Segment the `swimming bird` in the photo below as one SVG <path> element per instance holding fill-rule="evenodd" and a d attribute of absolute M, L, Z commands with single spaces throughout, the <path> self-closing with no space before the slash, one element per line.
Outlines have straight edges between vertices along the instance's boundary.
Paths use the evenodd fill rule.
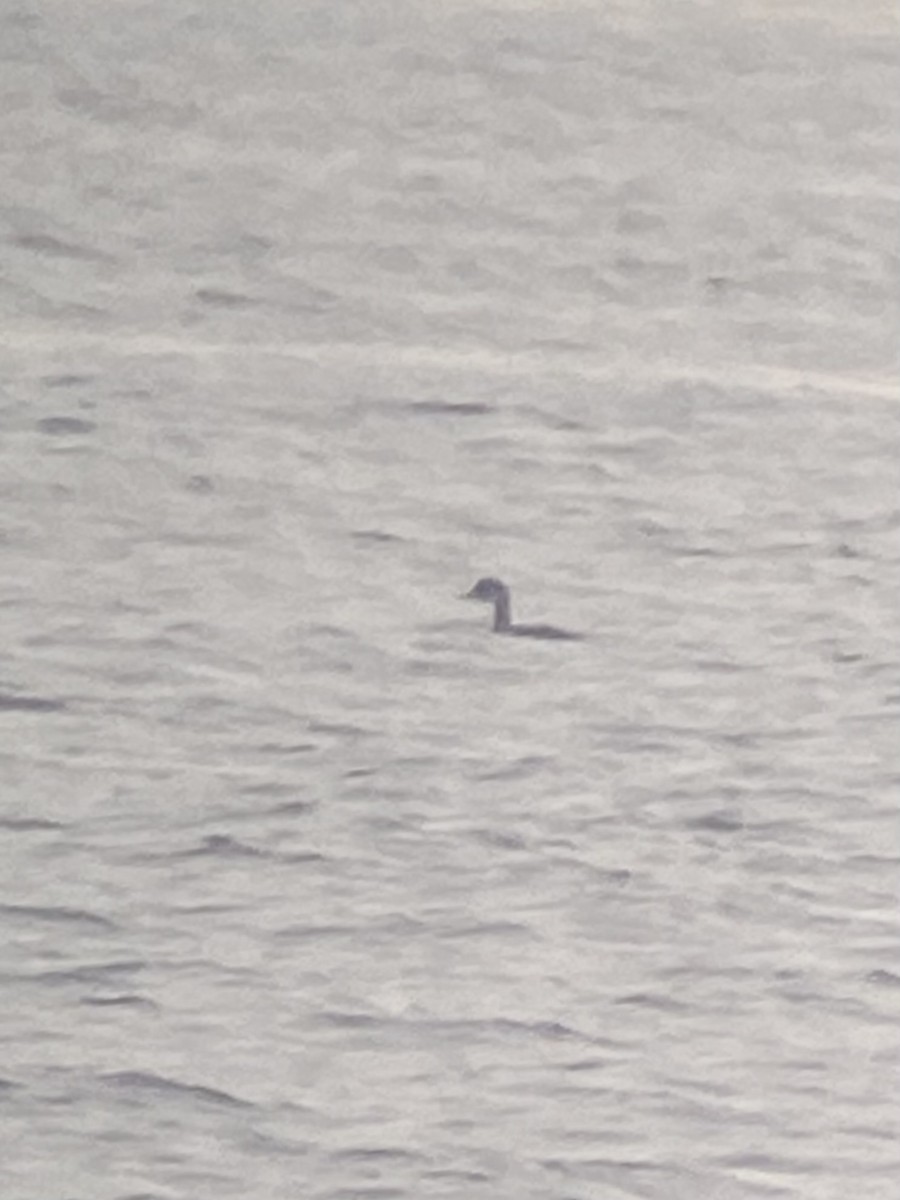
<path fill-rule="evenodd" d="M 498 579 L 489 576 L 478 580 L 472 589 L 462 598 L 494 603 L 494 632 L 509 635 L 551 640 L 583 640 L 583 635 L 563 630 L 550 625 L 513 624 L 511 618 L 511 604 L 509 588 Z"/>

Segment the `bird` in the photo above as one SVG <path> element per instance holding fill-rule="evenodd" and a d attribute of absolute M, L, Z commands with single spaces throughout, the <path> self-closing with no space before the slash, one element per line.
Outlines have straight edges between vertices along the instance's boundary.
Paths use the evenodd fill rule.
<path fill-rule="evenodd" d="M 483 577 L 477 581 L 473 587 L 461 598 L 493 603 L 494 607 L 494 616 L 493 631 L 500 634 L 546 640 L 583 640 L 583 635 L 545 624 L 516 624 L 511 621 L 511 607 L 510 590 L 502 581 L 493 577 Z"/>

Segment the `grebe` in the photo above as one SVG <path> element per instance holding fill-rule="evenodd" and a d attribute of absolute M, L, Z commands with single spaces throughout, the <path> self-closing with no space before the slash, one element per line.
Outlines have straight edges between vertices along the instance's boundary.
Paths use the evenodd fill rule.
<path fill-rule="evenodd" d="M 486 577 L 480 579 L 463 598 L 494 603 L 494 620 L 493 629 L 496 633 L 550 640 L 583 640 L 583 635 L 559 629 L 549 625 L 533 625 L 513 624 L 511 620 L 511 608 L 510 593 L 508 587 L 496 578 Z"/>

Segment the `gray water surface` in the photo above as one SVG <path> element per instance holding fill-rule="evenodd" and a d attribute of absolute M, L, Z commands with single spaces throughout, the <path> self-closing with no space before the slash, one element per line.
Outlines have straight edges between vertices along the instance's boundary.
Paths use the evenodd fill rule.
<path fill-rule="evenodd" d="M 900 655 L 896 264 L 898 53 L 888 5 L 643 3 L 597 5 L 135 4 L 9 4 L 3 17 L 0 448 L 0 1196 L 14 1200 L 469 1198 L 491 1200 L 895 1200 L 900 1169 L 897 1068 L 900 967 L 897 918 Z M 517 617 L 584 631 L 582 644 L 494 637 L 488 611 L 457 599 L 483 573 L 510 583 Z"/>

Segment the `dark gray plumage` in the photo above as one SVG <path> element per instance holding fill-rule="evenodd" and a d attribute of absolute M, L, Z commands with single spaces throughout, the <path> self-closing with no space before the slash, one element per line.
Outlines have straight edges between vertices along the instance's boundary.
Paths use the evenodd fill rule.
<path fill-rule="evenodd" d="M 547 640 L 583 640 L 582 635 L 544 624 L 514 624 L 511 619 L 511 601 L 509 588 L 498 579 L 491 577 L 485 577 L 478 580 L 472 588 L 463 598 L 492 603 L 494 607 L 494 618 L 493 629 L 496 633 Z"/>

